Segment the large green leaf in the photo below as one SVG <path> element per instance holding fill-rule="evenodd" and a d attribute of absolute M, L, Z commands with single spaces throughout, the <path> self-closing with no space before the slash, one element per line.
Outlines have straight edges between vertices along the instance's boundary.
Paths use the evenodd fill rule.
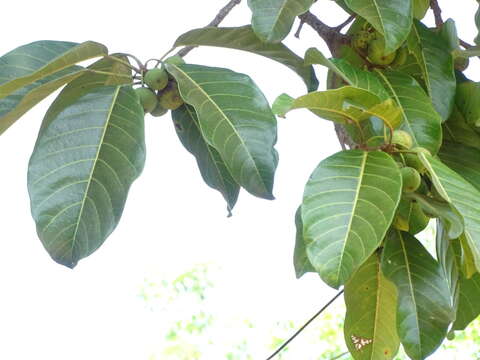
<path fill-rule="evenodd" d="M 374 253 L 355 273 L 345 285 L 345 294 L 346 314 L 344 328 L 345 341 L 352 357 L 356 360 L 392 360 L 398 351 L 400 342 L 397 333 L 396 313 L 397 301 L 397 291 L 395 285 L 385 278 L 380 268 L 380 262 L 378 254 Z M 357 339 L 362 339 L 371 343 L 359 348 L 358 342 L 353 341 Z"/>
<path fill-rule="evenodd" d="M 365 19 L 380 33 L 385 37 L 385 49 L 386 53 L 391 53 L 400 47 L 407 38 L 412 26 L 412 17 L 413 9 L 412 0 L 345 0 L 345 3 L 356 13 Z"/>
<path fill-rule="evenodd" d="M 211 146 L 206 142 L 201 133 L 200 126 L 195 110 L 190 105 L 185 105 L 172 112 L 172 119 L 175 125 L 176 132 L 180 140 L 186 149 L 195 157 L 202 176 L 204 180 L 210 187 L 219 191 L 226 200 L 229 214 L 235 205 L 238 198 L 240 187 L 233 179 L 219 153 Z"/>
<path fill-rule="evenodd" d="M 465 237 L 472 251 L 477 269 L 480 269 L 480 207 L 477 205 L 480 204 L 480 191 L 462 177 L 439 160 L 431 156 L 423 154 L 418 155 L 427 168 L 437 192 L 456 209 L 464 217 Z"/>
<path fill-rule="evenodd" d="M 305 62 L 307 65 L 318 64 L 323 65 L 336 74 L 347 83 L 351 86 L 366 90 L 378 96 L 380 100 L 387 100 L 390 96 L 378 78 L 372 73 L 352 65 L 346 59 L 327 59 L 317 48 L 309 48 L 305 55 Z"/>
<path fill-rule="evenodd" d="M 104 45 L 89 41 L 79 44 L 78 43 L 54 41 L 37 41 L 17 48 L 6 54 L 0 57 L 0 98 L 6 97 L 23 87 L 71 66 L 82 61 L 108 54 L 108 51 Z"/>
<path fill-rule="evenodd" d="M 387 88 L 399 106 L 403 117 L 403 121 L 401 128 L 409 133 L 412 137 L 414 146 L 419 146 L 428 149 L 432 154 L 436 154 L 440 147 L 442 140 L 442 134 L 441 119 L 433 107 L 430 99 L 425 93 L 421 86 L 417 83 L 415 79 L 398 71 L 388 71 L 382 72 L 378 71 L 377 74 L 384 82 Z"/>
<path fill-rule="evenodd" d="M 305 243 L 303 233 L 303 224 L 301 216 L 301 207 L 299 207 L 296 212 L 295 216 L 296 234 L 296 238 L 294 252 L 294 266 L 297 279 L 302 277 L 305 273 L 310 272 L 315 272 L 315 270 L 311 264 L 308 258 L 306 251 Z"/>
<path fill-rule="evenodd" d="M 430 4 L 430 0 L 413 0 L 413 14 L 415 18 L 419 20 L 423 19 L 427 12 L 429 8 Z"/>
<path fill-rule="evenodd" d="M 283 40 L 289 33 L 297 16 L 307 12 L 315 0 L 248 0 L 248 5 L 252 12 L 252 26 L 255 32 L 260 39 L 265 42 L 277 43 Z"/>
<path fill-rule="evenodd" d="M 476 132 L 474 128 L 471 125 L 467 124 L 466 119 L 455 105 L 453 111 L 450 117 L 443 125 L 444 131 L 444 139 L 452 142 L 464 144 L 468 146 L 480 149 L 480 133 Z"/>
<path fill-rule="evenodd" d="M 422 72 L 422 79 L 425 83 L 426 88 L 428 93 L 432 99 L 433 105 L 444 121 L 449 117 L 453 109 L 456 87 L 456 81 L 454 73 L 453 58 L 449 50 L 446 41 L 438 34 L 434 32 L 418 21 L 415 21 L 408 39 L 408 45 L 409 49 L 413 54 Z"/>
<path fill-rule="evenodd" d="M 475 127 L 480 128 L 480 109 L 479 105 L 480 99 L 480 83 L 470 81 L 466 81 L 461 83 L 457 87 L 457 91 L 455 99 L 455 102 L 460 112 L 463 116 L 467 124 Z"/>
<path fill-rule="evenodd" d="M 308 109 L 323 119 L 330 120 L 342 124 L 357 124 L 374 116 L 381 119 L 388 127 L 393 128 L 397 127 L 402 120 L 400 110 L 391 98 L 382 102 L 376 95 L 366 90 L 351 86 L 344 86 L 340 88 L 332 90 L 313 92 L 300 97 L 292 101 L 288 110 L 300 109 L 304 108 Z"/>
<path fill-rule="evenodd" d="M 274 44 L 261 41 L 254 33 L 250 25 L 241 27 L 227 28 L 208 27 L 192 30 L 180 36 L 176 41 L 174 46 L 210 46 L 227 48 L 245 51 L 269 58 L 286 66 L 298 74 L 306 84 L 309 91 L 313 91 L 317 89 L 319 84 L 312 66 L 305 65 L 303 59 L 297 55 L 282 43 Z"/>
<path fill-rule="evenodd" d="M 408 233 L 393 230 L 388 233 L 383 251 L 382 262 L 382 268 L 384 275 L 396 285 L 398 292 L 397 324 L 399 337 L 407 354 L 414 360 L 423 360 L 438 348 L 446 335 L 448 327 L 454 316 L 451 304 L 450 293 L 446 279 L 440 266 L 416 238 Z"/>
<path fill-rule="evenodd" d="M 73 268 L 79 260 L 94 252 L 115 228 L 120 219 L 130 185 L 141 173 L 145 158 L 143 111 L 136 94 L 131 86 L 99 86 L 97 76 L 92 75 L 90 86 L 85 87 L 88 83 L 85 79 L 79 78 L 62 91 L 47 113 L 29 164 L 28 181 L 32 214 L 37 226 L 37 231 L 43 244 L 53 259 L 59 263 Z"/>
<path fill-rule="evenodd" d="M 217 150 L 237 183 L 256 196 L 268 199 L 273 199 L 272 191 L 274 176 L 278 160 L 278 156 L 274 148 L 277 137 L 277 131 L 276 120 L 264 95 L 247 75 L 237 73 L 227 69 L 193 65 L 180 65 L 166 64 L 166 69 L 177 81 L 182 98 L 189 104 L 194 107 L 198 116 L 202 134 L 206 141 Z"/>
<path fill-rule="evenodd" d="M 445 142 L 440 150 L 439 155 L 443 163 L 444 163 L 453 170 L 460 175 L 477 189 L 480 191 L 480 150 L 460 144 L 456 144 Z"/>
<path fill-rule="evenodd" d="M 309 260 L 325 282 L 331 286 L 336 288 L 345 283 L 357 269 L 380 245 L 391 223 L 400 198 L 402 183 L 400 172 L 394 160 L 388 154 L 381 152 L 366 152 L 358 150 L 350 150 L 337 153 L 321 162 L 311 176 L 305 188 L 302 207 L 302 219 L 304 226 L 304 236 Z"/>
<path fill-rule="evenodd" d="M 452 328 L 454 330 L 463 330 L 474 320 L 480 315 L 480 274 L 478 273 L 469 279 L 467 279 L 464 275 L 460 275 L 459 286 L 459 295 L 456 319 Z"/>
<path fill-rule="evenodd" d="M 407 231 L 412 234 L 416 234 L 420 232 L 425 229 L 428 225 L 430 219 L 423 211 L 418 202 L 404 196 L 402 196 L 401 200 L 397 209 L 394 222 L 394 227 L 398 229 L 403 231 Z"/>

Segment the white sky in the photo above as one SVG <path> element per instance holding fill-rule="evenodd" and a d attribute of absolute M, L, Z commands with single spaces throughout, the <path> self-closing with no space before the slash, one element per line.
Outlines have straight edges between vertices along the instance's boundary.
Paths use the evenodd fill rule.
<path fill-rule="evenodd" d="M 274 202 L 257 199 L 243 191 L 232 218 L 227 218 L 226 206 L 221 195 L 206 186 L 199 175 L 194 158 L 184 150 L 177 138 L 169 117 L 146 119 L 148 161 L 142 176 L 132 187 L 123 217 L 117 229 L 97 252 L 83 261 L 72 271 L 53 262 L 38 241 L 30 213 L 26 182 L 27 163 L 43 116 L 52 97 L 26 115 L 1 137 L 0 150 L 3 171 L 0 199 L 0 359 L 19 360 L 30 359 L 69 360 L 92 359 L 147 359 L 157 340 L 158 320 L 150 316 L 138 294 L 145 277 L 155 281 L 188 270 L 198 263 L 214 262 L 222 267 L 220 290 L 216 294 L 218 303 L 228 304 L 222 312 L 234 311 L 265 319 L 306 319 L 336 292 L 311 275 L 295 281 L 292 259 L 295 233 L 293 215 L 301 197 L 306 180 L 320 160 L 340 149 L 331 124 L 301 110 L 279 121 L 279 140 L 280 164 L 277 172 Z M 204 26 L 227 0 L 189 1 L 142 0 L 138 2 L 85 0 L 78 2 L 43 0 L 39 1 L 9 1 L 2 6 L 0 54 L 5 53 L 18 46 L 41 39 L 75 41 L 95 40 L 108 46 L 111 52 L 130 52 L 144 60 L 160 56 L 169 49 L 177 36 L 190 29 Z M 296 97 L 306 92 L 303 83 L 293 72 L 276 63 L 257 56 L 223 49 L 204 48 L 195 50 L 186 58 L 187 62 L 224 67 L 249 74 L 272 102 L 282 91 Z M 462 37 L 470 43 L 475 35 L 473 20 L 476 2 L 472 0 L 445 1 L 441 2 L 445 13 L 455 18 Z M 328 0 L 319 0 L 313 10 L 331 25 L 342 22 L 347 17 Z M 300 41 L 291 36 L 286 43 L 301 55 L 308 47 L 317 46 L 324 50 L 322 41 L 306 26 Z M 243 25 L 249 21 L 250 14 L 245 1 L 235 10 L 223 25 Z M 326 71 L 318 69 L 322 89 Z M 252 354 L 255 359 L 265 357 L 266 353 Z"/>

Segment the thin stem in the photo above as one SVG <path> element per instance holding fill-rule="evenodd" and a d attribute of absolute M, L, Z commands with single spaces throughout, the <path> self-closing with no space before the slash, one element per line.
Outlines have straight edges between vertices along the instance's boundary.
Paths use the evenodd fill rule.
<path fill-rule="evenodd" d="M 433 11 L 435 20 L 436 27 L 439 28 L 443 25 L 443 21 L 441 13 L 442 13 L 442 11 L 439 5 L 437 0 L 431 0 L 430 2 L 430 6 Z"/>
<path fill-rule="evenodd" d="M 336 31 L 340 32 L 342 29 L 353 21 L 355 20 L 356 16 L 357 15 L 353 14 L 342 23 L 334 28 Z"/>
<path fill-rule="evenodd" d="M 284 349 L 293 340 L 311 323 L 321 314 L 339 297 L 343 294 L 344 290 L 341 290 L 324 306 L 311 318 L 298 330 L 287 340 L 270 356 L 265 360 L 270 360 L 272 359 Z"/>
<path fill-rule="evenodd" d="M 347 352 L 345 352 L 331 359 L 332 360 L 337 360 L 343 357 L 344 357 L 344 356 L 349 354 L 348 350 Z"/>
<path fill-rule="evenodd" d="M 218 13 L 215 17 L 207 26 L 208 27 L 216 27 L 225 19 L 235 6 L 239 5 L 240 4 L 242 0 L 230 0 Z M 186 56 L 189 52 L 195 48 L 195 46 L 188 46 L 179 51 L 177 55 L 181 56 L 182 57 Z"/>

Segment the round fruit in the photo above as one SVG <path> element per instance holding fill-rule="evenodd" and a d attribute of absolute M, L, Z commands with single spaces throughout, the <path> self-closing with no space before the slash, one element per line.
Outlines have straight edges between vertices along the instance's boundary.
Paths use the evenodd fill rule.
<path fill-rule="evenodd" d="M 464 71 L 468 68 L 469 64 L 469 58 L 457 57 L 456 57 L 454 61 L 454 68 L 459 71 Z"/>
<path fill-rule="evenodd" d="M 452 330 L 448 332 L 447 336 L 446 336 L 449 341 L 453 341 L 455 338 L 455 331 Z"/>
<path fill-rule="evenodd" d="M 150 114 L 155 117 L 160 117 L 164 115 L 168 112 L 168 109 L 163 108 L 160 104 L 159 102 L 153 111 L 152 110 Z"/>
<path fill-rule="evenodd" d="M 394 130 L 392 136 L 392 144 L 394 144 L 404 149 L 409 149 L 411 148 L 413 144 L 413 140 L 411 136 L 408 132 L 401 130 Z"/>
<path fill-rule="evenodd" d="M 179 107 L 184 104 L 184 102 L 179 92 L 178 88 L 174 82 L 170 82 L 166 89 L 161 92 L 159 96 L 159 101 L 161 106 L 166 109 L 173 110 L 177 109 Z"/>
<path fill-rule="evenodd" d="M 371 41 L 368 48 L 368 59 L 372 64 L 381 65 L 385 66 L 391 64 L 394 60 L 396 56 L 396 52 L 389 54 L 385 54 L 385 45 L 383 39 L 376 39 Z"/>
<path fill-rule="evenodd" d="M 421 183 L 421 177 L 418 171 L 413 168 L 409 167 L 405 167 L 405 168 L 400 169 L 402 177 L 403 183 L 403 189 L 402 187 L 403 192 L 410 193 L 415 191 L 420 187 Z"/>
<path fill-rule="evenodd" d="M 148 70 L 145 75 L 144 77 L 144 81 L 147 86 L 154 90 L 161 90 L 165 88 L 167 86 L 168 82 L 168 75 L 165 69 L 159 68 L 153 68 L 155 69 Z"/>
<path fill-rule="evenodd" d="M 164 62 L 168 64 L 176 65 L 180 65 L 185 64 L 185 62 L 181 56 L 177 55 L 170 57 L 165 60 Z"/>
<path fill-rule="evenodd" d="M 407 47 L 404 46 L 397 50 L 396 55 L 394 60 L 391 64 L 392 67 L 396 67 L 404 65 L 407 59 L 408 55 L 408 51 Z"/>
<path fill-rule="evenodd" d="M 356 49 L 360 51 L 366 51 L 369 45 L 369 43 L 372 39 L 371 38 L 371 33 L 366 30 L 362 30 L 352 36 L 352 46 Z"/>
<path fill-rule="evenodd" d="M 137 88 L 135 91 L 139 97 L 140 101 L 145 113 L 149 113 L 154 110 L 158 103 L 157 97 L 156 96 L 154 92 L 147 88 Z"/>

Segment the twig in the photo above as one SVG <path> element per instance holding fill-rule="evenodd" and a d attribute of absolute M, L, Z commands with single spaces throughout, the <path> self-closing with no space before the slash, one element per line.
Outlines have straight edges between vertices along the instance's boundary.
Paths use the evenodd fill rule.
<path fill-rule="evenodd" d="M 441 16 L 442 11 L 439 5 L 437 0 L 431 0 L 430 2 L 430 6 L 433 11 L 435 20 L 436 27 L 439 28 L 443 25 L 444 21 L 443 23 L 442 14 Z"/>
<path fill-rule="evenodd" d="M 300 38 L 300 34 L 303 28 L 303 25 L 306 23 L 301 19 L 300 18 L 300 22 L 297 30 L 294 36 L 299 39 Z"/>
<path fill-rule="evenodd" d="M 227 5 L 222 8 L 215 17 L 207 26 L 208 27 L 217 27 L 228 15 L 234 7 L 240 4 L 242 0 L 230 0 L 227 4 Z M 178 55 L 182 57 L 186 56 L 191 50 L 195 48 L 195 46 L 189 46 L 180 50 L 177 54 Z"/>
<path fill-rule="evenodd" d="M 343 294 L 344 290 L 342 290 L 339 292 L 324 306 L 310 319 L 298 330 L 287 340 L 271 355 L 265 360 L 270 360 L 272 359 L 279 353 L 293 340 L 311 323 L 322 313 L 339 297 Z"/>
<path fill-rule="evenodd" d="M 340 32 L 343 28 L 349 24 L 354 20 L 355 20 L 356 16 L 357 15 L 352 14 L 349 18 L 347 18 L 344 22 L 339 25 L 333 28 L 337 31 Z"/>
<path fill-rule="evenodd" d="M 340 354 L 337 356 L 329 360 L 337 360 L 343 357 L 344 357 L 344 356 L 349 354 L 348 350 L 347 352 L 345 352 L 341 354 Z"/>
<path fill-rule="evenodd" d="M 466 49 L 470 49 L 470 48 L 474 47 L 474 46 L 468 43 L 461 39 L 459 39 L 460 43 L 460 45 Z"/>

